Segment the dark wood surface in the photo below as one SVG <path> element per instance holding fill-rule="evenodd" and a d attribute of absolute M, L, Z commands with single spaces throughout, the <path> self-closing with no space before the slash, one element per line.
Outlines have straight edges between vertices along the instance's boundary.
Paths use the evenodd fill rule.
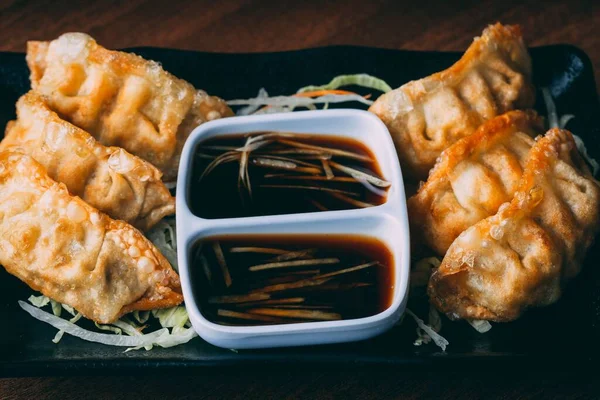
<path fill-rule="evenodd" d="M 353 1 L 197 1 L 193 2 L 136 0 L 126 1 L 15 1 L 0 1 L 0 50 L 24 51 L 26 39 L 51 39 L 66 31 L 82 31 L 90 34 L 106 47 L 156 46 L 220 52 L 253 52 L 286 50 L 337 44 L 350 44 L 414 50 L 463 50 L 486 24 L 497 21 L 521 24 L 528 44 L 533 46 L 556 43 L 568 43 L 578 46 L 588 54 L 595 66 L 597 87 L 600 75 L 600 1 L 488 1 L 484 0 L 466 1 Z M 412 374 L 408 371 L 376 370 L 354 370 L 341 371 L 308 371 L 294 370 L 274 372 L 247 371 L 201 373 L 190 376 L 126 377 L 79 377 L 0 379 L 0 399 L 26 398 L 41 399 L 117 398 L 121 399 L 183 397 L 243 399 L 284 398 L 436 398 L 440 399 L 469 398 L 595 398 L 597 388 L 590 378 L 558 373 L 550 377 L 537 374 L 505 378 L 503 371 L 482 371 L 478 373 Z"/>

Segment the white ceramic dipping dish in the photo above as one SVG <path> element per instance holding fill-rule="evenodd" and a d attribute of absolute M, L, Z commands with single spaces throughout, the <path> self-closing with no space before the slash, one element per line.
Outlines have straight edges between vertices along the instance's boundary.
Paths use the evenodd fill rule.
<path fill-rule="evenodd" d="M 176 203 L 177 242 L 179 270 L 185 302 L 193 327 L 203 339 L 214 345 L 226 348 L 240 349 L 308 345 L 354 341 L 370 338 L 383 332 L 391 327 L 398 321 L 405 309 L 408 293 L 410 248 L 408 221 L 403 181 L 399 162 L 388 130 L 376 116 L 366 111 L 344 109 L 340 110 L 308 111 L 278 114 L 226 118 L 210 122 L 197 127 L 188 138 L 182 153 L 177 184 Z M 335 321 L 296 323 L 283 325 L 245 326 L 224 326 L 209 321 L 203 316 L 194 296 L 191 275 L 191 250 L 196 242 L 215 236 L 232 235 L 274 235 L 307 235 L 313 237 L 319 235 L 357 235 L 375 238 L 384 243 L 392 252 L 394 261 L 394 290 L 392 304 L 384 311 L 370 317 Z M 367 146 L 376 158 L 384 178 L 391 182 L 386 203 L 382 205 L 361 209 L 240 218 L 207 219 L 199 218 L 192 213 L 188 204 L 194 154 L 199 143 L 210 138 L 261 131 L 279 131 L 353 138 Z"/>

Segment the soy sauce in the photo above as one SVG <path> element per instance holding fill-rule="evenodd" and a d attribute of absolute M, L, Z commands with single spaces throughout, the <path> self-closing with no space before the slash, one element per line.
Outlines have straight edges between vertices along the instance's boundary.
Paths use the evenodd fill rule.
<path fill-rule="evenodd" d="M 194 295 L 203 315 L 209 320 L 219 324 L 240 326 L 305 322 L 361 318 L 377 314 L 385 310 L 391 305 L 394 292 L 394 257 L 386 245 L 377 239 L 356 235 L 264 235 L 236 236 L 211 237 L 196 244 L 192 254 L 192 275 Z M 273 268 L 259 270 L 265 265 L 272 264 L 275 257 L 283 258 L 290 252 L 300 253 L 310 250 L 310 255 L 286 261 L 321 260 L 323 264 L 304 266 Z M 226 278 L 219 262 L 217 252 L 222 252 L 227 266 L 229 278 Z M 340 270 L 374 264 L 364 268 L 336 275 Z M 289 285 L 290 289 L 268 291 L 283 285 Z M 271 253 L 257 253 L 258 249 L 265 249 Z M 314 285 L 305 284 L 311 280 L 318 283 Z M 321 282 L 320 276 L 330 277 Z M 298 311 L 307 315 L 297 316 Z M 314 319 L 313 311 L 319 311 Z M 206 265 L 210 271 L 207 278 Z M 261 313 L 257 318 L 255 312 Z"/>
<path fill-rule="evenodd" d="M 289 145 L 275 141 L 262 148 L 250 152 L 250 158 L 248 164 L 249 190 L 238 184 L 240 173 L 240 164 L 238 160 L 223 163 L 201 178 L 204 171 L 217 156 L 243 147 L 249 137 L 255 137 L 269 132 L 262 132 L 249 135 L 235 135 L 222 138 L 209 139 L 199 144 L 196 150 L 193 165 L 193 173 L 190 194 L 190 205 L 193 213 L 200 217 L 210 219 L 289 214 L 331 210 L 353 209 L 386 203 L 386 188 L 379 187 L 359 182 L 347 173 L 330 165 L 329 174 L 325 172 L 324 164 L 350 168 L 378 177 L 383 176 L 372 152 L 363 144 L 355 140 L 333 136 L 312 136 L 296 134 L 288 140 L 302 145 L 317 146 L 349 152 L 365 159 L 358 160 L 324 152 L 328 160 L 322 160 L 320 154 L 303 154 L 302 152 L 311 153 L 311 149 L 300 149 L 300 154 L 288 154 L 296 149 Z M 293 160 L 298 162 L 296 170 L 269 167 L 261 164 L 268 155 L 277 159 L 266 161 L 277 162 L 285 167 Z"/>

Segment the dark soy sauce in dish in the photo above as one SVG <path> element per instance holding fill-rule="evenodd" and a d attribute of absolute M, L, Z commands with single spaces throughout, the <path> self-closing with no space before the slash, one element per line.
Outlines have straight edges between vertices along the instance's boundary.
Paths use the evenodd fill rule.
<path fill-rule="evenodd" d="M 380 169 L 371 151 L 361 143 L 355 140 L 336 136 L 311 136 L 303 134 L 279 132 L 259 132 L 209 139 L 199 144 L 195 151 L 192 181 L 190 191 L 190 204 L 193 213 L 200 217 L 209 219 L 288 214 L 295 213 L 363 208 L 382 204 L 386 201 L 387 191 L 390 185 L 382 176 Z"/>
<path fill-rule="evenodd" d="M 377 314 L 385 310 L 391 305 L 394 292 L 394 258 L 387 246 L 377 239 L 356 235 L 230 235 L 205 239 L 195 245 L 192 251 L 192 279 L 194 296 L 205 318 L 218 324 L 240 326 L 281 324 L 361 318 Z"/>

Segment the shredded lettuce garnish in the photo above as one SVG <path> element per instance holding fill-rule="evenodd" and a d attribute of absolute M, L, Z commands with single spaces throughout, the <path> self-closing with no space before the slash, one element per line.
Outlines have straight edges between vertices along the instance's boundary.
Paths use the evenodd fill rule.
<path fill-rule="evenodd" d="M 551 92 L 547 87 L 541 89 L 547 113 L 549 128 L 564 128 L 569 121 L 575 117 L 570 114 L 563 115 L 559 118 Z M 600 164 L 588 154 L 587 149 L 582 139 L 577 135 L 573 134 L 574 141 L 579 152 L 592 168 L 592 173 L 595 177 L 600 169 Z"/>
<path fill-rule="evenodd" d="M 559 123 L 558 116 L 554 102 L 551 94 L 549 88 L 543 87 L 545 88 L 541 88 L 542 95 L 546 106 L 548 122 L 550 127 L 559 127 Z"/>
<path fill-rule="evenodd" d="M 122 330 L 120 328 L 113 326 L 109 325 L 105 325 L 99 324 L 96 322 L 94 322 L 95 326 L 99 329 L 105 331 L 109 331 L 114 333 L 115 334 L 120 335 L 122 334 Z"/>
<path fill-rule="evenodd" d="M 178 272 L 177 253 L 177 243 L 176 236 L 175 219 L 171 218 L 168 218 L 161 221 L 153 227 L 151 231 L 147 233 L 147 237 L 167 259 L 173 268 Z"/>
<path fill-rule="evenodd" d="M 157 317 L 162 328 L 151 333 L 146 334 L 142 333 L 144 326 L 138 326 L 126 317 L 119 320 L 112 324 L 95 324 L 98 329 L 112 332 L 112 334 L 105 334 L 91 331 L 74 324 L 81 318 L 81 314 L 76 312 L 74 317 L 68 320 L 47 312 L 35 306 L 30 305 L 20 300 L 19 305 L 33 317 L 54 327 L 59 330 L 53 340 L 54 343 L 58 343 L 65 333 L 75 336 L 84 340 L 108 345 L 129 347 L 126 351 L 135 350 L 143 348 L 150 350 L 155 345 L 166 348 L 189 342 L 197 335 L 192 328 L 185 328 L 188 323 L 188 316 L 184 306 L 180 306 L 165 310 L 163 322 Z M 30 296 L 31 303 L 48 305 L 50 301 L 46 302 L 41 296 Z"/>
<path fill-rule="evenodd" d="M 133 337 L 121 335 L 103 334 L 90 331 L 82 328 L 66 320 L 21 301 L 18 301 L 20 306 L 33 317 L 73 336 L 79 337 L 84 340 L 115 346 L 120 346 L 133 347 L 151 345 L 160 341 L 162 336 L 168 335 L 168 329 L 164 328 L 149 334 L 138 337 Z"/>
<path fill-rule="evenodd" d="M 52 341 L 56 344 L 57 343 L 61 340 L 65 332 L 64 330 L 59 330 Z M 75 323 L 82 317 L 82 314 L 81 313 L 77 313 L 73 318 L 69 319 L 69 322 L 74 324 Z"/>
<path fill-rule="evenodd" d="M 592 168 L 592 173 L 595 177 L 600 169 L 600 165 L 595 159 L 588 155 L 587 149 L 582 139 L 577 135 L 573 134 L 574 139 L 578 150 L 582 156 L 589 164 Z"/>
<path fill-rule="evenodd" d="M 428 257 L 420 260 L 415 263 L 412 268 L 411 273 L 410 286 L 414 288 L 415 287 L 422 287 L 427 286 L 429 279 L 434 268 L 438 268 L 442 261 L 437 257 Z"/>
<path fill-rule="evenodd" d="M 439 333 L 441 331 L 442 325 L 442 321 L 439 313 L 436 308 L 432 305 L 430 305 L 429 310 L 428 319 L 428 323 L 432 328 L 435 331 Z"/>
<path fill-rule="evenodd" d="M 492 326 L 489 321 L 483 320 L 467 320 L 468 323 L 476 330 L 480 333 L 485 333 L 489 331 L 492 327 Z"/>
<path fill-rule="evenodd" d="M 138 311 L 134 311 L 132 314 L 133 317 L 138 323 L 143 324 L 147 322 L 151 314 L 150 315 L 150 311 L 141 311 L 143 312 Z"/>
<path fill-rule="evenodd" d="M 226 101 L 228 105 L 233 106 L 247 105 L 256 106 L 292 107 L 292 109 L 299 107 L 309 107 L 316 104 L 335 103 L 354 101 L 367 105 L 373 104 L 373 101 L 366 99 L 362 96 L 355 94 L 327 94 L 325 95 L 312 98 L 308 97 L 282 96 L 265 97 L 263 98 L 258 97 L 247 99 L 238 99 Z"/>
<path fill-rule="evenodd" d="M 74 308 L 68 305 L 64 304 L 58 303 L 62 308 L 63 309 L 73 316 L 76 316 L 78 313 Z"/>
<path fill-rule="evenodd" d="M 241 116 L 248 115 L 256 113 L 262 105 L 254 104 L 256 105 L 250 105 L 243 108 L 239 110 L 236 114 Z M 257 95 L 256 99 L 264 99 L 269 97 L 268 93 L 267 92 L 264 88 L 260 88 Z"/>
<path fill-rule="evenodd" d="M 36 307 L 40 308 L 45 306 L 50 303 L 50 299 L 46 296 L 42 295 L 38 296 L 32 295 L 28 298 L 28 301 Z"/>
<path fill-rule="evenodd" d="M 296 93 L 301 93 L 319 90 L 334 90 L 344 86 L 353 85 L 377 90 L 385 93 L 391 91 L 392 89 L 384 80 L 367 74 L 354 74 L 350 75 L 341 75 L 334 78 L 328 83 L 324 85 L 312 85 L 301 88 Z"/>
<path fill-rule="evenodd" d="M 442 322 L 441 317 L 436 309 L 430 304 L 428 319 L 428 325 L 437 333 L 441 332 Z M 416 346 L 419 346 L 423 344 L 427 344 L 431 342 L 431 336 L 426 333 L 418 324 L 416 330 L 417 338 L 413 344 Z"/>
<path fill-rule="evenodd" d="M 227 101 L 227 104 L 231 106 L 245 106 L 237 111 L 236 115 L 251 115 L 275 113 L 291 112 L 300 107 L 306 108 L 310 110 L 316 110 L 318 104 L 323 104 L 322 109 L 327 109 L 330 103 L 357 102 L 367 105 L 371 105 L 374 101 L 355 93 L 337 90 L 342 87 L 351 85 L 376 90 L 384 93 L 393 90 L 386 82 L 379 78 L 365 74 L 353 74 L 351 75 L 342 75 L 334 77 L 329 83 L 322 85 L 312 85 L 301 88 L 294 94 L 289 96 L 276 96 L 270 97 L 265 89 L 261 88 L 256 97 L 248 99 L 238 99 Z M 343 93 L 327 93 L 337 91 Z"/>
<path fill-rule="evenodd" d="M 189 317 L 185 307 L 181 306 L 177 306 L 171 308 L 155 310 L 152 311 L 152 315 L 159 320 L 162 327 L 171 328 L 177 327 L 181 328 L 185 326 L 189 319 Z"/>
<path fill-rule="evenodd" d="M 122 318 L 119 320 L 114 322 L 113 325 L 121 330 L 126 334 L 130 336 L 135 336 L 139 337 L 143 335 L 142 331 L 144 327 L 140 327 L 136 326 L 133 322 L 126 318 Z M 148 351 L 152 349 L 154 345 L 150 344 L 148 345 L 135 347 L 127 349 L 126 352 L 133 350 L 137 350 L 143 347 Z"/>
<path fill-rule="evenodd" d="M 133 320 L 126 316 L 111 324 L 102 324 L 94 323 L 97 329 L 110 332 L 112 334 L 103 334 L 87 330 L 75 324 L 82 316 L 71 306 L 57 302 L 45 296 L 37 296 L 31 295 L 28 300 L 34 307 L 19 301 L 20 306 L 34 317 L 59 329 L 53 340 L 54 343 L 58 343 L 65 333 L 73 335 L 85 340 L 118 346 L 130 346 L 126 351 L 141 349 L 151 350 L 154 345 L 162 347 L 170 347 L 188 342 L 197 335 L 191 326 L 185 306 L 149 311 L 136 311 L 130 314 Z M 177 268 L 177 255 L 175 223 L 175 219 L 165 219 L 157 224 L 147 236 L 169 261 L 175 270 Z M 161 327 L 158 331 L 146 334 L 142 333 L 151 316 L 155 318 Z M 108 339 L 111 337 L 126 337 L 137 338 L 137 341 L 114 339 Z M 68 320 L 61 317 L 63 309 L 73 317 Z M 52 314 L 40 309 L 49 305 L 52 309 Z"/>
<path fill-rule="evenodd" d="M 53 314 L 56 316 L 60 317 L 62 313 L 62 308 L 61 304 L 51 299 L 50 302 Z"/>
<path fill-rule="evenodd" d="M 410 309 L 406 308 L 406 313 L 413 318 L 417 325 L 418 326 L 417 331 L 418 337 L 414 344 L 414 345 L 419 346 L 423 344 L 429 343 L 429 340 L 433 340 L 434 343 L 444 351 L 449 344 L 449 342 L 442 336 L 436 332 L 432 326 L 425 324 L 423 320 L 416 316 Z M 440 327 L 441 325 L 441 319 L 440 321 Z"/>

